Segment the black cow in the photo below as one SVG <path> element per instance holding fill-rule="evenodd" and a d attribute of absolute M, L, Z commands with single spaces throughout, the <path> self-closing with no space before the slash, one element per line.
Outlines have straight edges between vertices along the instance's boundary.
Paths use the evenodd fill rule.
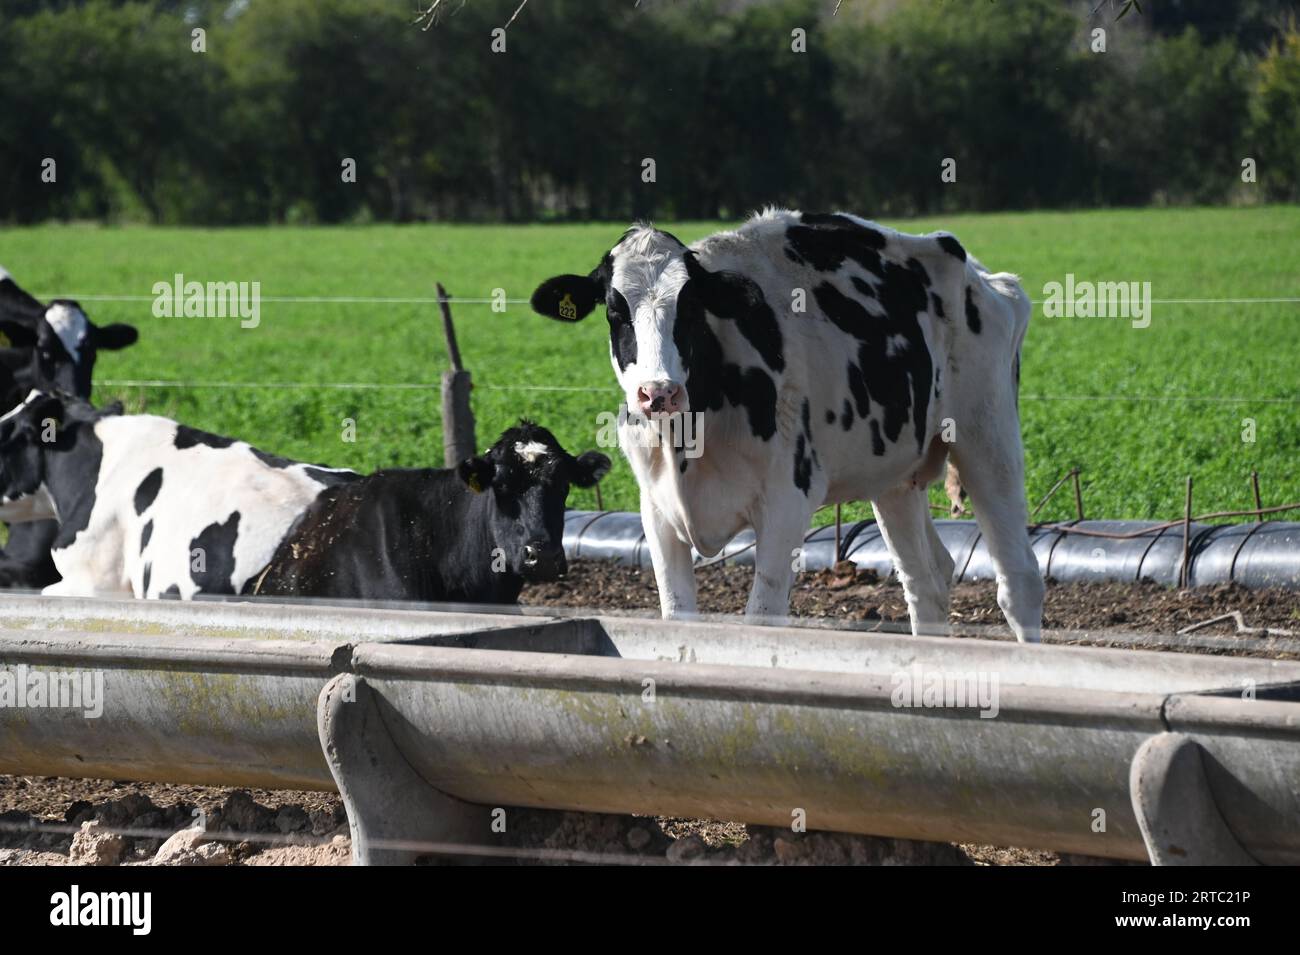
<path fill-rule="evenodd" d="M 18 405 L 32 389 L 59 389 L 89 399 L 94 367 L 99 350 L 118 350 L 136 342 L 137 329 L 124 323 L 95 327 L 75 301 L 59 299 L 44 305 L 17 285 L 7 271 L 0 267 L 0 414 Z M 53 520 L 11 525 L 7 543 L 0 555 L 0 588 L 42 588 L 60 579 L 49 552 L 59 529 Z"/>
<path fill-rule="evenodd" d="M 525 421 L 506 431 L 485 455 L 466 460 L 456 469 L 388 469 L 323 490 L 284 539 L 266 571 L 252 588 L 257 594 L 446 602 L 515 603 L 525 580 L 547 580 L 563 574 L 566 564 L 562 544 L 565 503 L 570 486 L 591 487 L 610 469 L 609 457 L 593 450 L 572 457 L 547 429 Z"/>

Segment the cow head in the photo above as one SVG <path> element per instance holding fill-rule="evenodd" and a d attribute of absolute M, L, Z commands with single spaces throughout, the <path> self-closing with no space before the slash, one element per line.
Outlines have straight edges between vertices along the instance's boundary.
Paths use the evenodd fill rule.
<path fill-rule="evenodd" d="M 487 496 L 492 547 L 501 549 L 509 571 L 528 580 L 551 580 L 563 574 L 567 567 L 562 544 L 565 504 L 570 486 L 591 487 L 611 468 L 608 456 L 592 450 L 575 457 L 566 451 L 548 430 L 525 420 L 505 432 L 486 453 L 463 461 L 456 470 L 469 489 Z"/>
<path fill-rule="evenodd" d="M 90 397 L 96 354 L 102 350 L 118 350 L 134 343 L 139 335 L 133 325 L 113 324 L 101 327 L 91 323 L 78 304 L 69 300 L 54 300 L 47 307 L 21 289 L 7 272 L 0 268 L 0 408 L 7 409 L 19 403 L 31 389 L 59 390 L 84 398 Z"/>
<path fill-rule="evenodd" d="M 66 454 L 81 444 L 85 446 L 92 442 L 82 440 L 82 428 L 107 414 L 119 414 L 122 406 L 116 403 L 101 412 L 75 396 L 34 390 L 19 404 L 0 418 L 0 520 L 17 523 L 58 518 L 57 498 L 59 489 L 51 478 L 51 457 Z M 95 478 L 91 475 L 71 475 L 70 489 L 92 485 Z"/>
<path fill-rule="evenodd" d="M 644 415 L 691 411 L 689 380 L 692 369 L 714 372 L 718 361 L 718 342 L 703 320 L 705 311 L 723 318 L 748 318 L 757 308 L 772 314 L 754 282 L 734 272 L 707 270 L 694 252 L 669 233 L 639 224 L 628 231 L 589 275 L 561 275 L 543 282 L 532 295 L 531 305 L 538 313 L 557 320 L 576 321 L 586 317 L 598 304 L 605 304 L 610 329 L 611 359 L 630 411 Z"/>

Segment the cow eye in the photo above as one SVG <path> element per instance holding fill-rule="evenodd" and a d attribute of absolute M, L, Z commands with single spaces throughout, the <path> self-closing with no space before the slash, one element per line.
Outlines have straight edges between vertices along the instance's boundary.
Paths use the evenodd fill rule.
<path fill-rule="evenodd" d="M 630 308 L 626 299 L 617 289 L 611 289 L 606 305 L 608 320 L 612 323 L 626 322 L 630 321 Z"/>

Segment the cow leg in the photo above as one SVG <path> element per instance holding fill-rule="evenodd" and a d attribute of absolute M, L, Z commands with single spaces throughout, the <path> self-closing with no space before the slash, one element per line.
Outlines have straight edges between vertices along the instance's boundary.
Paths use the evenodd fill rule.
<path fill-rule="evenodd" d="M 936 577 L 942 590 L 943 620 L 947 622 L 949 607 L 949 595 L 955 569 L 955 562 L 939 534 L 931 515 L 928 502 L 928 497 L 924 492 L 920 492 L 925 504 L 926 527 L 930 544 L 930 556 Z"/>
<path fill-rule="evenodd" d="M 641 514 L 643 527 L 650 553 L 660 600 L 662 617 L 669 618 L 695 612 L 697 608 L 693 560 L 690 546 L 681 541 L 647 494 L 643 492 L 641 496 Z"/>
<path fill-rule="evenodd" d="M 878 496 L 872 502 L 883 538 L 889 550 L 907 601 L 913 635 L 944 633 L 948 622 L 950 585 L 954 565 L 931 520 L 926 491 L 903 484 Z"/>
<path fill-rule="evenodd" d="M 788 616 L 789 611 L 789 596 L 794 577 L 794 571 L 814 509 L 801 491 L 770 506 L 755 521 L 755 576 L 745 614 L 751 619 Z"/>
<path fill-rule="evenodd" d="M 950 452 L 957 459 L 962 481 L 974 505 L 975 515 L 996 571 L 999 604 L 1012 630 L 1020 642 L 1038 642 L 1041 637 L 1042 611 L 1045 586 L 1027 533 L 1028 515 L 1025 495 L 1023 455 L 1016 412 L 1013 406 L 1005 414 L 991 413 L 989 422 L 1006 422 L 1009 426 L 1001 433 L 991 428 L 965 427 Z"/>

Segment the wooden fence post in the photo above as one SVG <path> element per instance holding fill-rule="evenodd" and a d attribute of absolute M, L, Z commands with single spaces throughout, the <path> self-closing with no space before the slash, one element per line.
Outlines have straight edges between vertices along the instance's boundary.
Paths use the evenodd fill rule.
<path fill-rule="evenodd" d="M 470 401 L 472 382 L 470 372 L 464 369 L 456 340 L 449 303 L 449 296 L 440 282 L 436 284 L 438 299 L 451 367 L 441 375 L 441 402 L 443 427 L 444 467 L 452 468 L 476 453 L 475 423 Z"/>

